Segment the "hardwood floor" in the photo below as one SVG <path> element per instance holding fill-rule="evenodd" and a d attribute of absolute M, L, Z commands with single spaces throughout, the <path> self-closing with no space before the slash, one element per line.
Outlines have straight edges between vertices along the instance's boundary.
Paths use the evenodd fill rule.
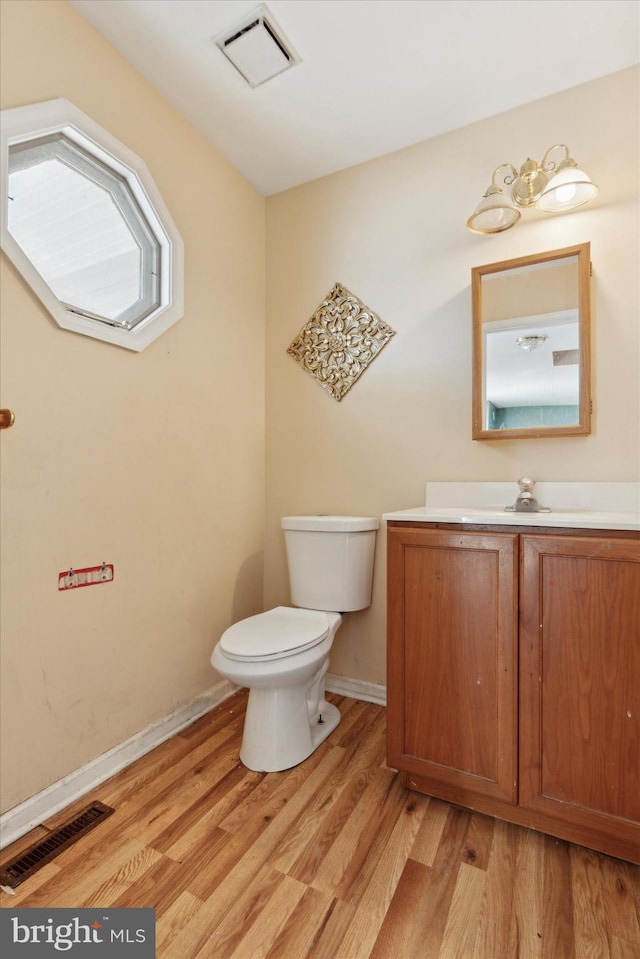
<path fill-rule="evenodd" d="M 115 814 L 0 901 L 2 907 L 155 907 L 158 959 L 534 959 L 638 959 L 640 955 L 640 869 L 628 863 L 411 792 L 401 786 L 396 773 L 385 766 L 385 708 L 330 695 L 344 716 L 340 725 L 310 759 L 289 772 L 264 774 L 248 771 L 237 761 L 247 694 L 241 692 L 15 844 L 16 851 L 41 838 L 94 798 L 115 807 Z M 14 850 L 3 850 L 2 861 Z"/>

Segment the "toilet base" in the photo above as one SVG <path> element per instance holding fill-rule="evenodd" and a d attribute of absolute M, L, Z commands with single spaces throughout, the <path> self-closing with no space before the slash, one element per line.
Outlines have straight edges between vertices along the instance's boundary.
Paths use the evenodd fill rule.
<path fill-rule="evenodd" d="M 272 772 L 285 770 L 297 765 L 310 756 L 340 723 L 341 716 L 337 707 L 323 699 L 318 705 L 318 713 L 310 722 L 306 696 L 291 696 L 291 687 L 276 689 L 251 688 L 248 701 L 240 757 L 241 762 L 249 769 L 261 772 Z M 283 728 L 289 731 L 285 738 L 281 735 Z"/>
<path fill-rule="evenodd" d="M 339 724 L 341 719 L 341 715 L 337 707 L 325 700 L 323 706 L 321 714 L 322 722 L 316 721 L 311 727 L 311 738 L 314 751 Z"/>

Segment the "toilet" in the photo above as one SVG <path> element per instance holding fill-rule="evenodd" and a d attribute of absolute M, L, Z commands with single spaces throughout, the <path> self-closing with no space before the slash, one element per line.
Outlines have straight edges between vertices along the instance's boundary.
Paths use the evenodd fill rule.
<path fill-rule="evenodd" d="M 325 700 L 325 675 L 334 638 L 345 613 L 370 606 L 376 532 L 380 521 L 372 517 L 323 515 L 284 517 L 280 523 L 284 531 L 292 607 L 280 606 L 238 622 L 225 631 L 213 651 L 210 662 L 221 676 L 249 690 L 240 759 L 250 770 L 271 772 L 291 768 L 306 759 L 340 723 L 340 714 L 337 708 Z"/>

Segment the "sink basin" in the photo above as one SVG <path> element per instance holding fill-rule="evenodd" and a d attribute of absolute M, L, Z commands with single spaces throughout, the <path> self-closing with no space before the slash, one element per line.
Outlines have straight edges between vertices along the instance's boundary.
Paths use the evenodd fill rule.
<path fill-rule="evenodd" d="M 640 518 L 638 514 L 596 510 L 578 509 L 560 509 L 547 512 L 518 512 L 501 509 L 487 508 L 459 509 L 440 509 L 438 512 L 453 514 L 458 517 L 457 521 L 463 523 L 483 523 L 511 525 L 556 526 L 582 528 L 640 528 Z"/>
<path fill-rule="evenodd" d="M 471 519 L 475 520 L 483 518 L 500 518 L 514 514 L 515 511 L 497 507 L 495 508 L 479 508 L 451 507 L 457 513 L 464 514 Z M 527 513 L 526 516 L 534 516 L 543 515 L 539 513 Z M 524 513 L 518 513 L 519 517 L 525 515 Z M 549 515 L 547 512 L 544 515 Z"/>

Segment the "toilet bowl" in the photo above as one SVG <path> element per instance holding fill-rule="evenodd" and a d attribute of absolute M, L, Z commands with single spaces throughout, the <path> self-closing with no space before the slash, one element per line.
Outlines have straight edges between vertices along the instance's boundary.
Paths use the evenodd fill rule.
<path fill-rule="evenodd" d="M 252 770 L 271 772 L 289 768 L 303 761 L 327 738 L 340 722 L 339 710 L 325 700 L 325 676 L 329 662 L 329 654 L 344 613 L 370 606 L 375 541 L 378 519 L 368 517 L 308 516 L 283 518 L 293 607 L 280 606 L 238 622 L 226 630 L 213 650 L 210 662 L 221 676 L 240 686 L 248 687 L 249 693 L 240 757 L 243 764 Z"/>
<path fill-rule="evenodd" d="M 309 756 L 340 722 L 339 710 L 324 699 L 324 680 L 333 639 L 342 619 L 338 613 L 278 607 L 239 622 L 226 631 L 213 651 L 212 664 L 219 673 L 238 685 L 248 687 L 250 691 L 247 707 L 240 758 L 245 766 L 256 771 L 277 771 L 295 766 Z"/>

